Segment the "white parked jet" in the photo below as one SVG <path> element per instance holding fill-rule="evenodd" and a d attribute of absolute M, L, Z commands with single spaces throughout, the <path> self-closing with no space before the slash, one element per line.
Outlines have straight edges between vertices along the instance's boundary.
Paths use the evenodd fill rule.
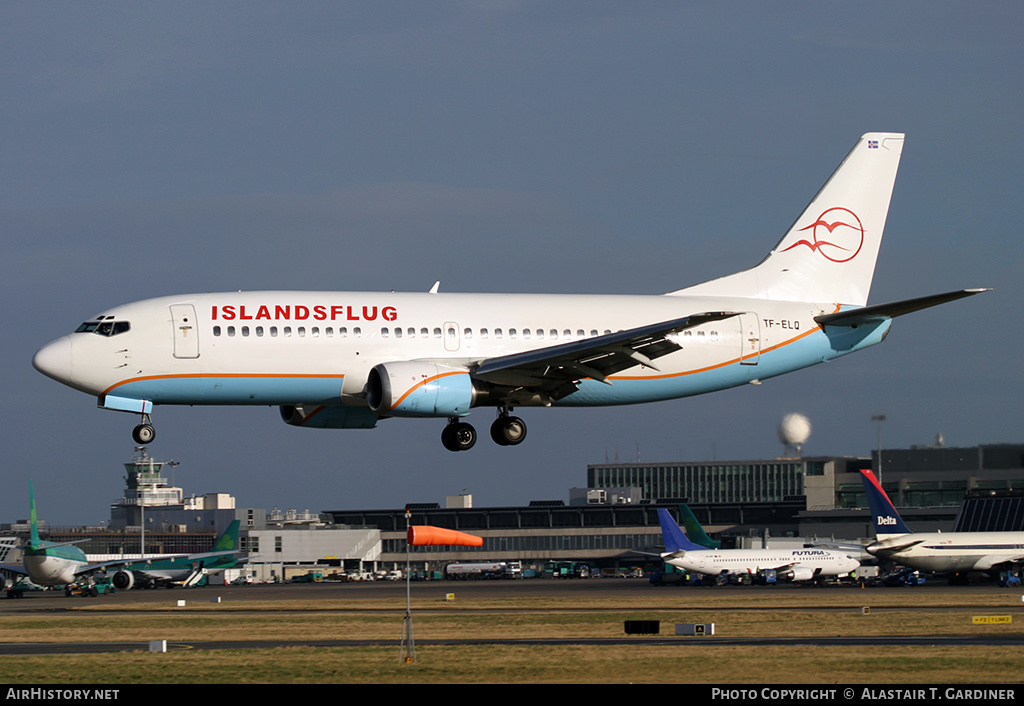
<path fill-rule="evenodd" d="M 876 532 L 876 541 L 865 548 L 867 552 L 879 558 L 917 570 L 950 574 L 950 584 L 966 584 L 968 573 L 1024 569 L 1024 532 L 950 532 L 914 533 L 907 527 L 878 481 L 871 471 L 861 471 L 864 485 Z"/>
<path fill-rule="evenodd" d="M 844 576 L 860 567 L 859 560 L 841 551 L 816 548 L 786 549 L 708 549 L 691 542 L 666 509 L 657 509 L 666 551 L 661 556 L 665 562 L 688 571 L 711 575 L 734 574 L 755 574 L 763 570 L 775 570 L 778 576 L 795 581 L 807 581 L 823 576 Z"/>
<path fill-rule="evenodd" d="M 369 428 L 386 417 L 435 417 L 449 420 L 441 436 L 445 448 L 456 451 L 472 448 L 478 434 L 463 418 L 476 406 L 498 410 L 490 435 L 500 445 L 517 445 L 526 437 L 525 422 L 510 414 L 515 407 L 624 405 L 685 397 L 752 383 L 839 357 L 883 341 L 894 317 L 985 290 L 964 290 L 882 305 L 866 305 L 904 139 L 901 133 L 870 133 L 863 137 L 770 254 L 755 268 L 660 296 L 441 294 L 436 285 L 427 293 L 354 293 L 275 291 L 198 294 L 152 299 L 110 308 L 38 351 L 33 366 L 53 379 L 97 397 L 99 407 L 142 415 L 132 435 L 138 444 L 150 443 L 156 435 L 149 416 L 155 405 L 276 405 L 287 424 L 318 428 Z"/>

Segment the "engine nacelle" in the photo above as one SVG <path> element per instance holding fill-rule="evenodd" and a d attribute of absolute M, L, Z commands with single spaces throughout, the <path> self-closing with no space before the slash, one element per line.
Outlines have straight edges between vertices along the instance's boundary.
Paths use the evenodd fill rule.
<path fill-rule="evenodd" d="M 367 401 L 370 409 L 380 416 L 413 417 L 444 417 L 463 416 L 469 413 L 475 397 L 474 387 L 467 370 L 422 362 L 395 362 L 375 365 L 370 371 L 367 384 Z"/>
<path fill-rule="evenodd" d="M 111 581 L 115 588 L 119 590 L 126 591 L 131 589 L 135 585 L 135 581 L 133 572 L 124 570 L 121 570 L 115 573 Z"/>
<path fill-rule="evenodd" d="M 6 576 L 0 574 L 0 591 L 5 591 L 13 587 L 13 581 Z"/>
<path fill-rule="evenodd" d="M 804 566 L 796 566 L 784 573 L 791 581 L 806 581 L 815 578 L 817 572 L 812 568 Z"/>
<path fill-rule="evenodd" d="M 365 407 L 357 407 L 338 405 L 329 406 L 315 405 L 282 405 L 279 409 L 283 421 L 290 425 L 311 428 L 338 429 L 347 428 L 373 428 L 379 416 Z"/>

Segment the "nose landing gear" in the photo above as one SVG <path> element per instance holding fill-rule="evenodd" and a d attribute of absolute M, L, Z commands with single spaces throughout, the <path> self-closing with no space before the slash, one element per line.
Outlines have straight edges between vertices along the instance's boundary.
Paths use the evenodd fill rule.
<path fill-rule="evenodd" d="M 155 439 L 156 433 L 149 414 L 142 414 L 142 423 L 133 428 L 132 434 L 133 440 L 140 445 L 146 445 L 150 443 Z"/>

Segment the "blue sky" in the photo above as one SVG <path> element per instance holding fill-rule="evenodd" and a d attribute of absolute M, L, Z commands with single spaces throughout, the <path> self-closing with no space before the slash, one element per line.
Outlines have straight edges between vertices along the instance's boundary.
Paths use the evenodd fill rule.
<path fill-rule="evenodd" d="M 761 260 L 864 131 L 904 131 L 907 138 L 872 293 L 873 304 L 977 285 L 997 291 L 900 319 L 883 346 L 754 387 L 640 407 L 581 410 L 522 410 L 531 432 L 523 446 L 505 449 L 483 441 L 469 453 L 450 454 L 438 442 L 443 420 L 388 420 L 372 431 L 324 431 L 287 428 L 272 408 L 157 408 L 153 456 L 180 462 L 173 479 L 190 493 L 231 492 L 242 506 L 321 509 L 396 507 L 469 490 L 478 505 L 516 505 L 535 499 L 567 499 L 567 488 L 584 485 L 586 463 L 761 458 L 782 453 L 775 432 L 784 413 L 801 411 L 815 427 L 804 453 L 867 455 L 877 442 L 872 414 L 887 414 L 882 441 L 892 448 L 932 442 L 940 431 L 950 446 L 1022 441 L 1019 303 L 1022 298 L 1019 202 L 1024 173 L 1023 6 L 1019 3 L 865 3 L 507 2 L 0 3 L 0 169 L 1 285 L 8 313 L 2 347 L 4 493 L 0 495 L 0 521 L 26 516 L 27 478 L 34 478 L 41 515 L 54 524 L 99 522 L 123 487 L 121 465 L 132 455 L 132 415 L 97 410 L 92 399 L 41 376 L 29 364 L 36 349 L 108 306 L 158 295 L 238 289 L 426 290 L 438 279 L 444 291 L 662 293 L 748 267 Z M 470 417 L 485 431 L 491 416 L 485 409 Z"/>

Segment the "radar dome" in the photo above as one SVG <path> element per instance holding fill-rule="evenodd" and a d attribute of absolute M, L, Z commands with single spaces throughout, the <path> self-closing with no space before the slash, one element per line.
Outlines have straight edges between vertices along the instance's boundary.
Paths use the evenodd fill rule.
<path fill-rule="evenodd" d="M 796 413 L 792 413 L 785 416 L 782 420 L 779 428 L 778 435 L 781 442 L 788 446 L 800 446 L 806 442 L 810 435 L 811 431 L 811 424 L 807 417 L 801 414 Z"/>

